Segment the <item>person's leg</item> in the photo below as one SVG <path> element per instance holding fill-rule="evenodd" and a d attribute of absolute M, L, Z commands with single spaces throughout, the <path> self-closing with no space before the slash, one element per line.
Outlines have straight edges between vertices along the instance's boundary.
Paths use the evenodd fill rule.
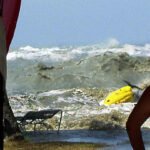
<path fill-rule="evenodd" d="M 150 87 L 148 87 L 144 92 L 141 97 L 139 101 L 135 107 L 134 108 L 130 115 L 126 124 L 127 132 L 129 136 L 131 144 L 134 150 L 145 150 L 143 141 L 142 136 L 141 130 L 140 129 L 142 125 L 146 120 L 149 116 L 150 118 Z"/>
<path fill-rule="evenodd" d="M 5 35 L 4 25 L 2 19 L 1 15 L 0 18 L 0 99 L 1 103 L 0 108 L 0 114 L 2 114 L 0 118 L 1 122 L 0 131 L 3 131 L 4 127 L 3 129 L 3 107 L 2 103 L 4 102 L 4 95 L 5 83 L 4 76 L 6 80 L 6 49 L 5 38 L 4 34 Z M 3 138 L 4 137 L 2 133 L 0 137 L 0 142 L 1 143 L 0 145 L 0 149 L 3 149 Z"/>
<path fill-rule="evenodd" d="M 3 21 L 1 15 L 0 17 L 0 71 L 3 77 L 6 79 L 6 57 L 7 51 L 6 44 L 5 29 Z"/>

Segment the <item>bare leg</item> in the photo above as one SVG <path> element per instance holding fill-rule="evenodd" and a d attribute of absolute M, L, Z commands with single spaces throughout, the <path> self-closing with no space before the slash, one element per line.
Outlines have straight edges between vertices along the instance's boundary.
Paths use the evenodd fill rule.
<path fill-rule="evenodd" d="M 130 115 L 126 124 L 127 132 L 128 133 L 131 144 L 134 150 L 145 150 L 144 143 L 143 144 L 142 134 L 140 129 L 142 125 L 148 118 L 149 116 L 150 118 L 150 87 L 148 87 L 144 92 L 141 97 L 139 101 L 135 107 L 134 108 Z"/>

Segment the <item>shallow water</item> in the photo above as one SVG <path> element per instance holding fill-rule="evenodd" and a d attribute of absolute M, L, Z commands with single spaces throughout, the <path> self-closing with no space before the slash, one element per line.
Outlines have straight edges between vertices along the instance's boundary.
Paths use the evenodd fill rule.
<path fill-rule="evenodd" d="M 86 130 L 61 130 L 59 134 L 56 134 L 58 133 L 54 131 L 46 132 L 31 132 L 25 133 L 26 138 L 32 141 L 33 142 L 72 142 L 79 143 L 77 142 L 85 143 L 96 143 L 104 145 L 104 148 L 100 148 L 96 150 L 114 150 L 112 149 L 119 150 L 130 150 L 131 148 L 128 137 L 126 131 L 127 130 L 108 130 L 104 131 Z M 144 129 L 142 130 L 144 142 L 147 149 L 148 150 L 150 149 L 150 130 L 148 129 Z M 146 133 L 148 134 L 145 134 Z"/>

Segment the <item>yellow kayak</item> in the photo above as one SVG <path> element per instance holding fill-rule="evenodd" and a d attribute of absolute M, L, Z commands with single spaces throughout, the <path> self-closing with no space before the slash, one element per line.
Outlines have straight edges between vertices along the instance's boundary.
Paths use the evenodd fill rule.
<path fill-rule="evenodd" d="M 125 102 L 128 102 L 133 100 L 134 94 L 132 90 L 131 86 L 125 86 L 117 90 L 110 93 L 104 100 L 104 105 L 108 106 L 113 104 L 117 104 Z"/>

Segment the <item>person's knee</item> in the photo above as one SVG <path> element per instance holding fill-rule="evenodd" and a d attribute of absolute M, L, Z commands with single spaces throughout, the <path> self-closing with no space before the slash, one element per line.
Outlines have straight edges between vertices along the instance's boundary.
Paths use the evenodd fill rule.
<path fill-rule="evenodd" d="M 126 125 L 126 130 L 128 131 L 132 130 L 133 126 L 132 122 L 129 120 L 127 120 Z"/>
<path fill-rule="evenodd" d="M 128 119 L 126 123 L 126 130 L 129 132 L 133 132 L 139 130 L 140 130 L 140 125 L 132 120 Z"/>

